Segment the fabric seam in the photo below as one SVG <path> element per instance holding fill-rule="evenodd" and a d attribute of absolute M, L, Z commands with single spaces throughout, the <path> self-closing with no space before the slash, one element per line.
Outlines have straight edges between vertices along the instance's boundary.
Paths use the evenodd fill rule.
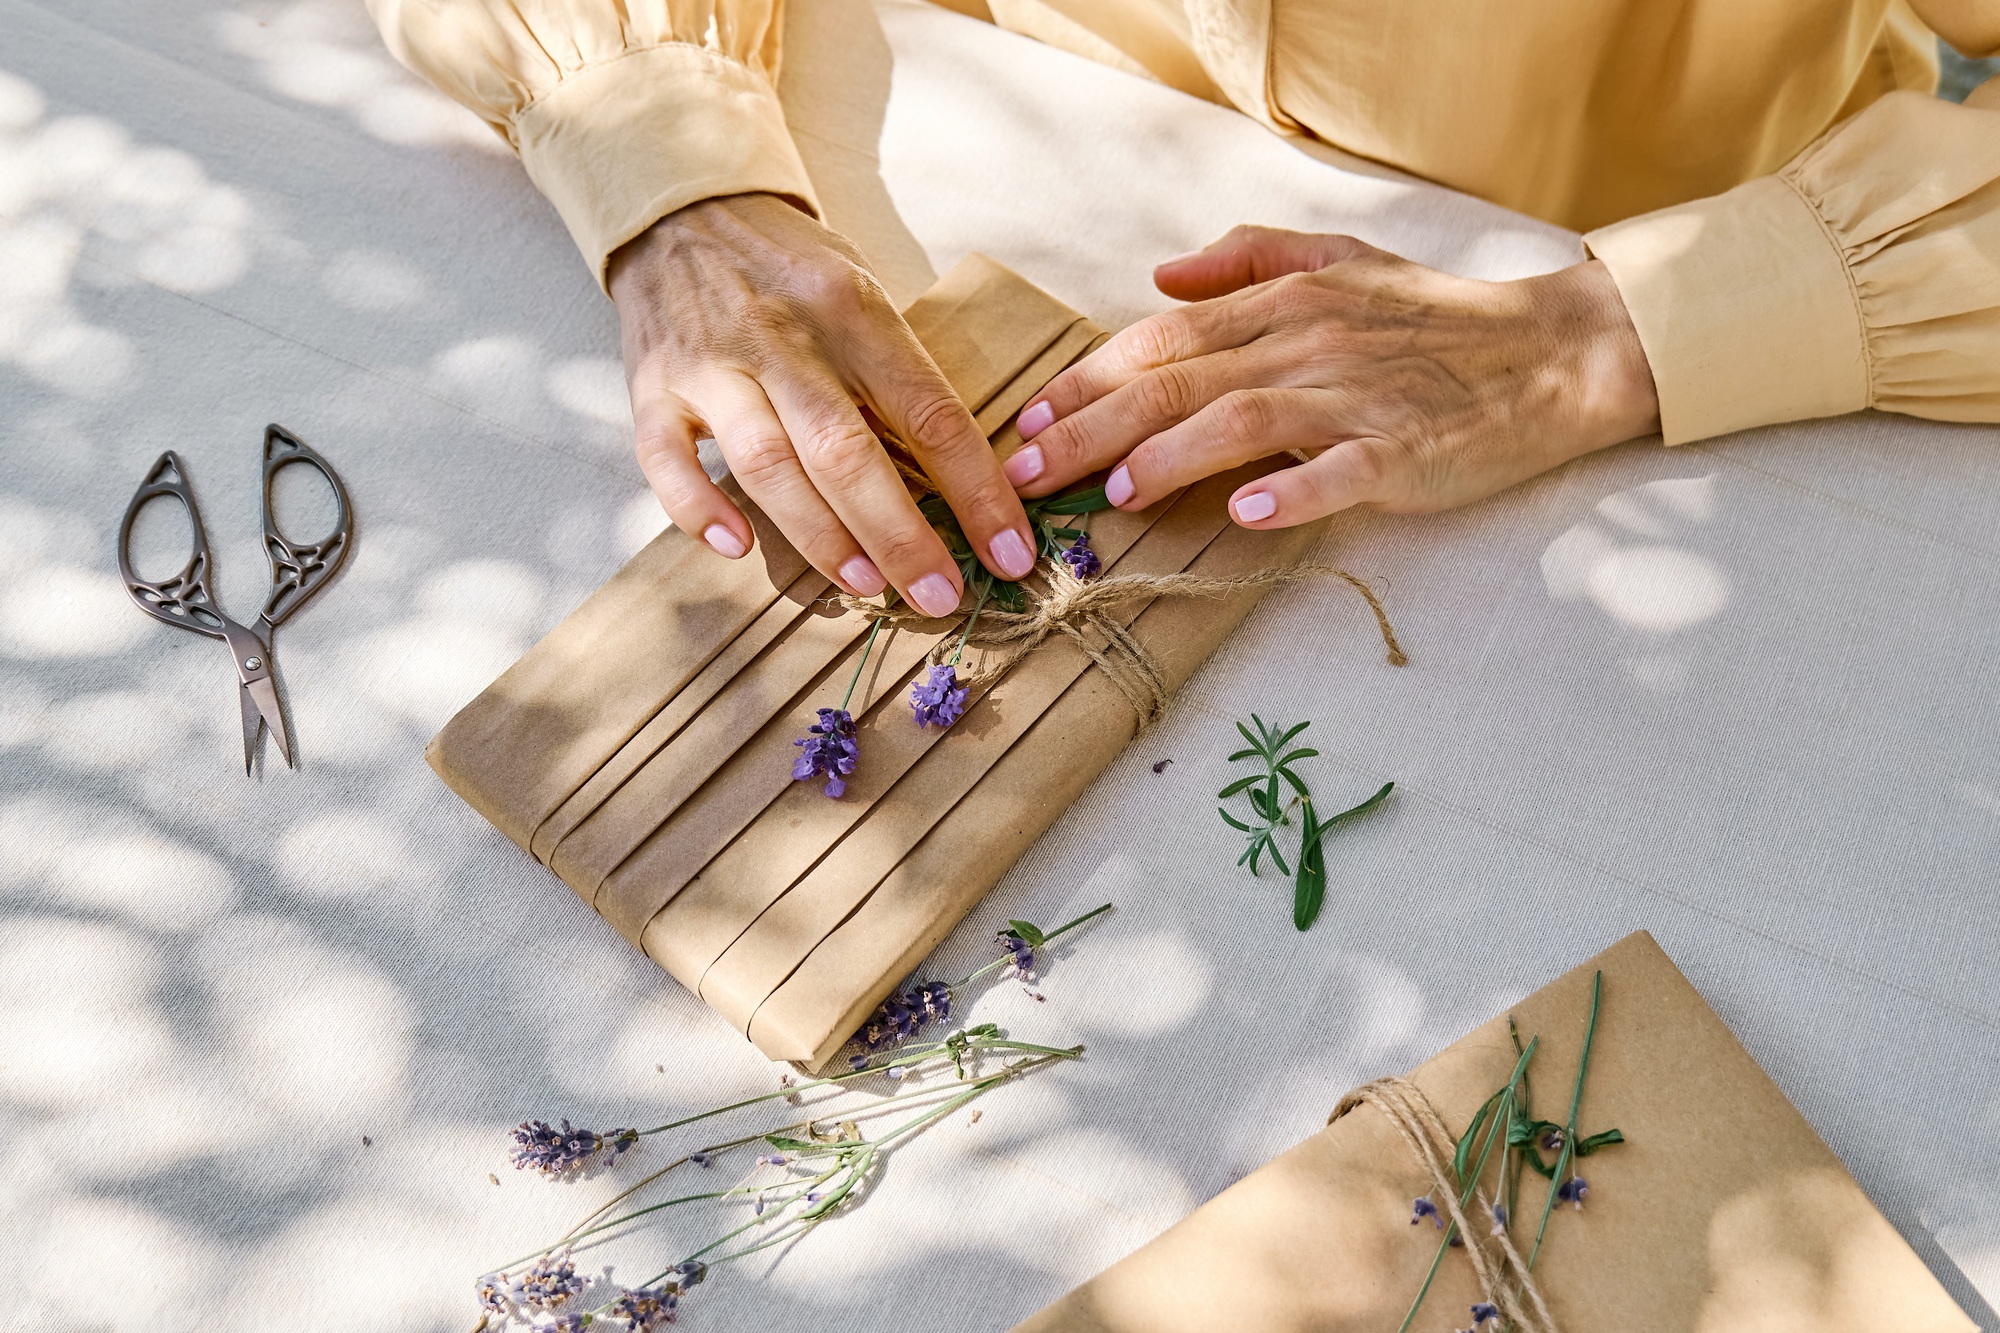
<path fill-rule="evenodd" d="M 615 66 L 628 59 L 672 48 L 681 48 L 694 53 L 703 60 L 720 66 L 726 71 L 744 73 L 765 84 L 771 96 L 776 99 L 776 89 L 752 67 L 692 41 L 669 40 L 642 47 L 630 48 L 608 59 L 585 65 L 564 76 L 526 102 L 507 119 L 510 129 L 560 91 L 592 75 Z"/>

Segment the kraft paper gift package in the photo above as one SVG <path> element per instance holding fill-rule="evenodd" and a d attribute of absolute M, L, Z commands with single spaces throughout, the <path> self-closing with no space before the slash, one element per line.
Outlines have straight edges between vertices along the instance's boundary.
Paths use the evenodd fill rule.
<path fill-rule="evenodd" d="M 662 533 L 444 727 L 426 751 L 430 764 L 464 800 L 557 875 L 619 931 L 773 1058 L 819 1068 L 1133 737 L 1139 717 L 1115 683 L 1071 640 L 1055 634 L 1004 673 L 950 729 L 916 728 L 906 699 L 928 652 L 958 621 L 882 632 L 852 702 L 862 757 L 842 799 L 825 798 L 819 782 L 793 782 L 790 763 L 818 708 L 837 706 L 869 629 L 740 492 L 732 492 L 757 530 L 753 555 L 727 562 L 676 528 Z M 992 260 L 969 257 L 906 311 L 911 326 L 1002 456 L 1020 444 L 1011 419 L 1040 387 L 1108 336 L 1089 320 Z M 1097 511 L 1087 529 L 1107 575 L 1183 573 L 1226 578 L 1297 562 L 1324 525 L 1252 533 L 1227 520 L 1226 497 L 1269 462 L 1200 482 L 1143 512 Z M 1261 597 L 1251 587 L 1224 598 L 1165 597 L 1108 612 L 1150 654 L 1168 690 L 1183 682 Z"/>
<path fill-rule="evenodd" d="M 1511 1008 L 1522 1041 L 1541 1038 L 1529 1071 L 1533 1116 L 1564 1121 L 1588 1017 L 1593 975 L 1602 971 L 1602 1001 L 1578 1123 L 1580 1135 L 1618 1127 L 1627 1140 L 1578 1160 L 1589 1187 L 1580 1210 L 1559 1203 L 1533 1271 L 1556 1328 L 1576 1333 L 1975 1333 L 1976 1328 L 1650 935 L 1634 933 Z M 1028 1333 L 1394 1333 L 1409 1309 L 1442 1238 L 1429 1220 L 1411 1226 L 1413 1198 L 1429 1190 L 1431 1177 L 1384 1113 L 1363 1103 L 1211 1200 L 1174 1227 L 1017 1327 Z M 1511 1074 L 1517 1052 L 1502 1013 L 1408 1074 L 1455 1136 Z M 1463 1250 L 1450 1250 L 1412 1329 L 1465 1329 L 1479 1293 Z M 1524 1255 L 1541 1217 L 1548 1182 L 1526 1171 L 1511 1235 Z M 1468 1208 L 1472 1228 L 1491 1225 Z"/>

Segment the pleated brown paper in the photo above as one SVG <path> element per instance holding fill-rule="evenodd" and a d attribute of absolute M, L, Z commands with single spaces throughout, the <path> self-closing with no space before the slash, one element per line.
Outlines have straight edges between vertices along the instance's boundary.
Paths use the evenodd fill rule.
<path fill-rule="evenodd" d="M 1013 667 L 946 732 L 915 727 L 906 698 L 928 652 L 957 622 L 935 622 L 932 633 L 884 630 L 854 698 L 861 762 L 840 801 L 789 777 L 795 746 L 819 708 L 837 705 L 868 628 L 861 615 L 838 613 L 831 588 L 740 493 L 731 491 L 758 531 L 758 553 L 726 562 L 680 531 L 669 528 L 446 725 L 426 750 L 430 764 L 459 795 L 772 1057 L 819 1067 L 1133 737 L 1137 715 L 1113 682 L 1072 641 L 1056 635 Z M 1090 321 L 991 260 L 971 256 L 906 311 L 910 324 L 1001 454 L 1019 445 L 1011 418 L 1040 387 L 1107 336 Z M 1270 465 L 1257 465 L 1199 483 L 1139 514 L 1105 510 L 1089 517 L 1090 536 L 1109 573 L 1233 575 L 1295 562 L 1318 535 L 1319 525 L 1257 534 L 1228 523 L 1224 503 L 1234 488 Z M 1169 689 L 1181 684 L 1259 600 L 1256 588 L 1223 599 L 1171 598 L 1127 605 L 1112 616 L 1153 656 Z"/>
<path fill-rule="evenodd" d="M 1975 1328 L 1812 1129 L 1647 933 L 1634 934 L 1513 1006 L 1522 1039 L 1542 1038 L 1530 1072 L 1534 1113 L 1555 1121 L 1565 1117 L 1589 1009 L 1592 973 L 1603 970 L 1602 1007 L 1578 1123 L 1583 1134 L 1619 1127 L 1628 1140 L 1579 1161 L 1589 1186 L 1581 1212 L 1560 1204 L 1532 1275 L 1563 1333 L 1974 1333 Z M 1442 1239 L 1429 1223 L 1411 1226 L 1412 1199 L 1430 1189 L 1430 1177 L 1385 1113 L 1365 1103 L 1242 1180 L 1153 1241 L 1020 1325 L 1016 1333 L 1382 1333 L 1398 1328 Z M 1517 1053 L 1501 1014 L 1409 1074 L 1454 1136 L 1510 1073 Z M 1449 1251 L 1414 1329 L 1464 1328 L 1480 1295 L 1464 1250 Z M 1526 1172 L 1513 1235 L 1531 1245 L 1548 1184 Z"/>

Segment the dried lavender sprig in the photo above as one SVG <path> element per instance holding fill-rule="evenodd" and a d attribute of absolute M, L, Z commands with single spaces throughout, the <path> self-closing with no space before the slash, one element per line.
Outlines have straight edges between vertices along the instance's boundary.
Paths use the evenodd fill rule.
<path fill-rule="evenodd" d="M 1113 903 L 1106 903 L 1055 929 L 1042 934 L 1041 943 L 1033 946 L 1038 948 L 1066 933 L 1081 926 L 1112 909 Z M 1011 951 L 1006 955 L 975 970 L 951 985 L 951 989 L 955 991 L 999 968 L 1013 964 L 1015 960 Z M 1009 925 L 1017 929 L 1026 923 L 1016 922 Z"/>
<path fill-rule="evenodd" d="M 842 1154 L 842 1163 L 832 1174 L 846 1173 L 848 1180 L 811 1205 L 808 1212 L 790 1220 L 793 1225 L 803 1223 L 796 1235 L 821 1221 L 848 1193 L 882 1150 L 894 1141 L 947 1116 L 996 1085 L 1053 1062 L 1081 1057 L 1085 1048 L 1079 1045 L 1068 1048 L 1036 1048 L 1047 1053 L 1012 1064 L 990 1075 L 968 1080 L 965 1091 L 913 1118 L 872 1143 L 825 1144 L 825 1150 Z M 697 1261 L 747 1231 L 770 1222 L 777 1214 L 768 1212 L 754 1218 L 688 1255 L 682 1263 Z M 726 1262 L 791 1238 L 783 1233 L 759 1244 L 705 1261 L 710 1265 Z M 679 1263 L 641 1284 L 648 1287 L 682 1268 Z"/>

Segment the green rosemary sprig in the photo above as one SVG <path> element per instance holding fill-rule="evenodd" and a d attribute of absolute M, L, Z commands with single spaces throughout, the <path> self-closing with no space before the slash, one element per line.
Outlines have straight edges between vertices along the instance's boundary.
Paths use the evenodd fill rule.
<path fill-rule="evenodd" d="M 1336 826 L 1379 805 L 1395 787 L 1392 781 L 1359 804 L 1323 820 L 1318 817 L 1307 785 L 1291 765 L 1320 753 L 1311 747 L 1286 748 L 1311 725 L 1308 721 L 1283 729 L 1266 724 L 1253 712 L 1254 731 L 1239 721 L 1235 726 L 1251 745 L 1230 755 L 1229 762 L 1259 760 L 1265 770 L 1230 782 L 1218 794 L 1218 800 L 1245 794 L 1250 804 L 1253 823 L 1238 819 L 1225 808 L 1218 807 L 1222 820 L 1245 835 L 1248 842 L 1236 865 L 1248 864 L 1253 875 L 1259 874 L 1261 857 L 1268 854 L 1281 873 L 1295 877 L 1294 925 L 1301 932 L 1313 925 L 1323 903 L 1327 880 L 1322 839 Z M 1302 827 L 1295 875 L 1279 848 L 1276 831 L 1290 824 L 1291 809 L 1299 808 Z M 1281 781 L 1297 793 L 1288 803 Z"/>

